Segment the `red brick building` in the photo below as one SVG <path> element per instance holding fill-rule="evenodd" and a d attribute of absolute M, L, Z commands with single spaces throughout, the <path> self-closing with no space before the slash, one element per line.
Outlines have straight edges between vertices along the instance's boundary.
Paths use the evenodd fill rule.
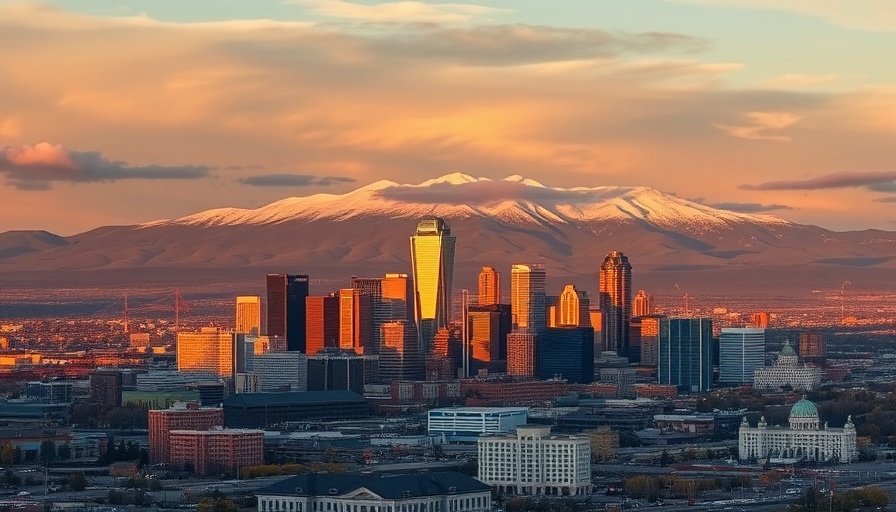
<path fill-rule="evenodd" d="M 196 474 L 201 475 L 239 474 L 241 468 L 264 464 L 264 432 L 260 430 L 236 429 L 215 429 L 213 430 L 174 430 L 169 433 L 170 453 L 170 462 L 179 466 L 191 467 Z"/>
<path fill-rule="evenodd" d="M 195 402 L 185 403 L 181 402 L 168 409 L 158 410 L 149 410 L 148 415 L 148 438 L 150 463 L 154 464 L 171 462 L 170 454 L 169 433 L 174 430 L 206 430 L 223 426 L 224 422 L 223 408 L 200 408 L 199 404 Z"/>
<path fill-rule="evenodd" d="M 566 380 L 540 380 L 505 377 L 506 378 L 468 379 L 461 381 L 460 390 L 461 394 L 465 399 L 465 406 L 501 406 L 505 405 L 532 406 L 541 405 L 547 402 L 551 402 L 554 398 L 568 394 L 569 386 Z"/>

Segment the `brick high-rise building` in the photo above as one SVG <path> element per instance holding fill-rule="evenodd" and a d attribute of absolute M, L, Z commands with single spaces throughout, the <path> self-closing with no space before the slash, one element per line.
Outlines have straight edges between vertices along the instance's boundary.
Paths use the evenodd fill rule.
<path fill-rule="evenodd" d="M 533 331 L 511 331 L 507 337 L 507 374 L 512 376 L 529 377 L 535 377 L 537 367 L 536 360 L 536 351 L 538 340 L 538 335 Z"/>
<path fill-rule="evenodd" d="M 264 430 L 234 429 L 197 430 L 185 429 L 171 431 L 169 435 L 170 453 L 170 463 L 183 467 L 190 466 L 196 474 L 204 476 L 226 474 L 237 476 L 242 468 L 264 464 Z"/>
<path fill-rule="evenodd" d="M 208 408 L 200 407 L 198 403 L 192 402 L 190 403 L 178 403 L 169 409 L 157 410 L 149 410 L 148 415 L 148 439 L 150 463 L 154 464 L 170 462 L 170 445 L 169 438 L 171 430 L 207 430 L 224 425 L 224 419 L 223 408 Z"/>

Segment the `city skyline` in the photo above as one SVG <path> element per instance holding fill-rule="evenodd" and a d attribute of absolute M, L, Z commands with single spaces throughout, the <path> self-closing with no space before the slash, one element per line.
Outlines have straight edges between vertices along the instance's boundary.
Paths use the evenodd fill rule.
<path fill-rule="evenodd" d="M 496 179 L 517 173 L 553 186 L 646 186 L 730 210 L 773 213 L 791 221 L 834 229 L 895 229 L 896 173 L 892 166 L 892 98 L 896 75 L 882 50 L 895 45 L 896 6 L 871 0 L 789 3 L 735 0 L 636 0 L 625 2 L 570 0 L 563 10 L 532 1 L 483 0 L 474 4 L 329 0 L 220 2 L 213 11 L 188 4 L 139 0 L 123 5 L 106 0 L 0 2 L 0 50 L 10 79 L 0 83 L 0 188 L 8 205 L 0 229 L 42 229 L 67 236 L 101 226 L 153 221 L 226 206 L 253 208 L 288 197 L 347 190 L 386 178 L 402 183 L 457 170 Z"/>

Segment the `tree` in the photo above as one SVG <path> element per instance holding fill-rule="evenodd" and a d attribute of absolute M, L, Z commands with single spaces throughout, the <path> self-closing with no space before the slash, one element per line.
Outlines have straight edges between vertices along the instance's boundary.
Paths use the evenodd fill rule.
<path fill-rule="evenodd" d="M 67 444 L 63 444 L 58 447 L 57 451 L 57 455 L 58 459 L 63 461 L 71 459 L 71 447 Z"/>
<path fill-rule="evenodd" d="M 16 446 L 14 450 L 13 462 L 14 464 L 18 464 L 22 463 L 24 459 L 24 455 L 22 450 L 20 446 Z"/>
<path fill-rule="evenodd" d="M 0 463 L 5 465 L 9 465 L 13 463 L 15 454 L 13 447 L 11 442 L 7 440 L 2 443 L 2 447 L 0 447 Z"/>
<path fill-rule="evenodd" d="M 42 463 L 46 464 L 50 463 L 56 459 L 56 446 L 54 442 L 50 440 L 45 440 L 41 442 L 40 449 L 40 459 Z"/>
<path fill-rule="evenodd" d="M 200 500 L 197 506 L 197 512 L 238 512 L 239 509 L 236 503 L 225 497 L 214 498 L 210 497 L 207 497 Z"/>
<path fill-rule="evenodd" d="M 66 483 L 71 491 L 76 492 L 82 491 L 86 489 L 87 485 L 87 480 L 84 473 L 72 473 L 68 475 Z"/>
<path fill-rule="evenodd" d="M 6 470 L 4 474 L 4 482 L 9 485 L 15 486 L 19 486 L 21 482 L 21 478 L 11 470 Z"/>

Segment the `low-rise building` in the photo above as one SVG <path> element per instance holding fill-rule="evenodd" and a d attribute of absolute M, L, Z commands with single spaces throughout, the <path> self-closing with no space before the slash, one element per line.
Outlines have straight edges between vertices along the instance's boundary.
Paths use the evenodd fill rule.
<path fill-rule="evenodd" d="M 481 436 L 478 441 L 479 480 L 492 486 L 499 492 L 510 494 L 533 495 L 586 495 L 591 493 L 591 460 L 590 441 L 587 436 L 551 435 L 551 427 L 525 426 L 510 434 Z"/>
<path fill-rule="evenodd" d="M 373 512 L 437 511 L 442 512 L 487 512 L 491 510 L 491 491 L 489 486 L 471 477 L 454 472 L 405 475 L 380 475 L 320 473 L 302 474 L 285 479 L 257 492 L 258 512 L 312 512 L 316 511 Z"/>
<path fill-rule="evenodd" d="M 527 423 L 529 409 L 525 407 L 459 407 L 457 408 L 447 408 L 433 409 L 428 412 L 428 435 L 433 436 L 442 436 L 446 442 L 475 442 L 480 435 L 487 434 L 508 433 Z"/>
<path fill-rule="evenodd" d="M 149 457 L 151 464 L 171 462 L 170 432 L 176 430 L 208 430 L 215 427 L 223 427 L 224 417 L 223 410 L 219 408 L 201 408 L 198 403 L 177 403 L 171 408 L 159 410 L 149 410 L 148 415 L 148 433 Z"/>

